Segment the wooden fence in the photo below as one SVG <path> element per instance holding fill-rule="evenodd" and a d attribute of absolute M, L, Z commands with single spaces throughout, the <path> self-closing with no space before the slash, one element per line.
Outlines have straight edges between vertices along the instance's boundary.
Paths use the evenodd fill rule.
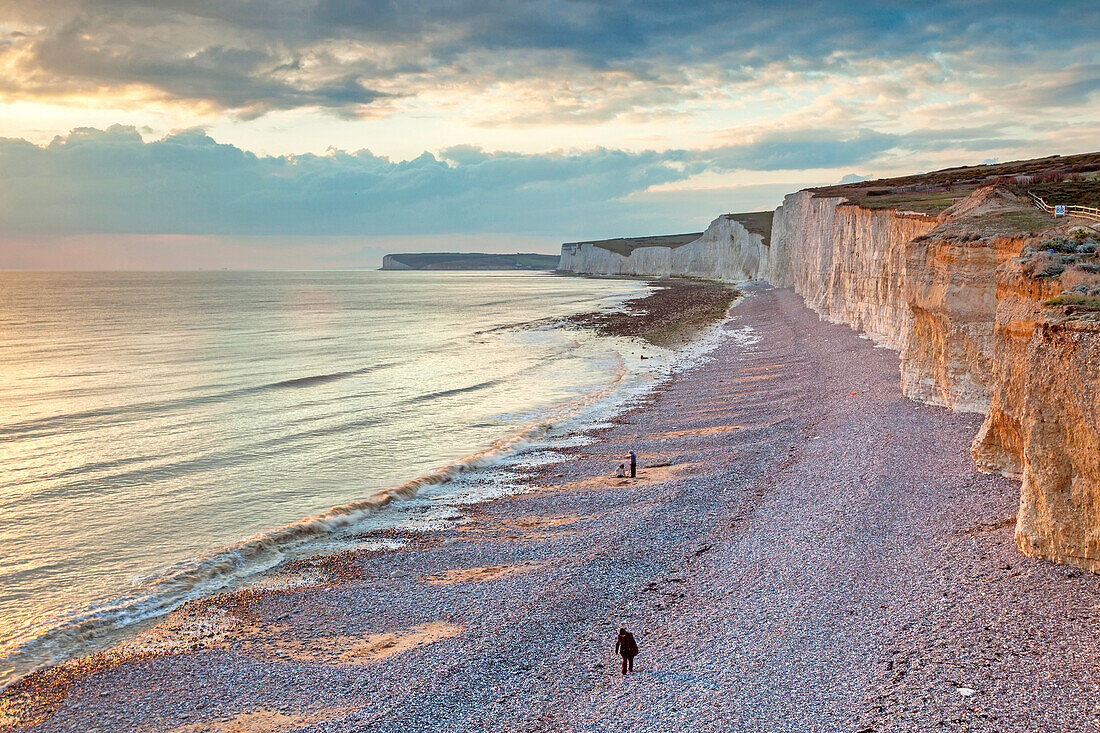
<path fill-rule="evenodd" d="M 1084 218 L 1093 221 L 1100 222 L 1100 209 L 1093 207 L 1089 207 L 1073 205 L 1065 205 L 1065 215 Z M 1048 213 L 1055 214 L 1055 207 L 1049 205 L 1040 197 L 1030 192 L 1028 192 L 1036 207 Z"/>

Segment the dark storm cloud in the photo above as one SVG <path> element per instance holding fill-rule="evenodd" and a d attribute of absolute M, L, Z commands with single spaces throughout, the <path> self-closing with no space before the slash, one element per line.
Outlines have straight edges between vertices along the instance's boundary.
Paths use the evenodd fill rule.
<path fill-rule="evenodd" d="M 860 165 L 891 151 L 902 154 L 947 145 L 958 150 L 984 146 L 986 130 L 938 130 L 895 136 L 865 131 L 807 130 L 764 136 L 752 142 L 709 149 L 630 152 L 606 149 L 542 154 L 487 152 L 477 147 L 461 146 L 399 162 L 364 151 L 323 155 L 262 156 L 216 142 L 199 129 L 179 132 L 146 143 L 133 127 L 115 126 L 106 130 L 80 129 L 43 147 L 18 139 L 0 139 L 0 235 L 68 233 L 354 235 L 483 233 L 554 234 L 562 237 L 645 230 L 647 215 L 656 227 L 677 220 L 675 213 L 640 204 L 632 197 L 706 171 L 801 169 Z"/>
<path fill-rule="evenodd" d="M 727 53 L 734 49 L 751 64 L 794 57 L 818 60 L 837 51 L 904 54 L 909 52 L 1004 46 L 1023 50 L 1042 45 L 1055 46 L 1091 36 L 1099 14 L 1094 2 L 1045 3 L 979 0 L 915 3 L 789 1 L 769 2 L 734 2 L 714 0 L 639 3 L 627 0 L 340 0 L 291 3 L 278 15 L 265 11 L 271 5 L 252 1 L 232 3 L 212 2 L 172 3 L 172 7 L 244 27 L 286 28 L 291 24 L 271 20 L 297 18 L 314 37 L 357 35 L 412 39 L 446 28 L 454 30 L 466 48 L 566 49 L 576 51 L 595 62 L 609 64 L 625 59 L 642 59 L 655 49 L 674 52 L 687 62 L 700 53 Z M 161 6 L 165 3 L 113 0 L 111 7 Z M 1057 31 L 1057 38 L 1044 38 L 1043 31 Z"/>
<path fill-rule="evenodd" d="M 21 26 L 1 44 L 17 53 L 18 70 L 4 82 L 8 92 L 45 95 L 142 84 L 164 96 L 257 115 L 274 108 L 321 107 L 343 114 L 364 113 L 381 95 L 416 95 L 444 77 L 475 85 L 488 85 L 500 77 L 536 79 L 547 71 L 546 58 L 556 59 L 555 69 L 622 72 L 637 80 L 665 84 L 681 70 L 702 67 L 740 80 L 770 66 L 830 74 L 860 60 L 958 53 L 991 64 L 1056 52 L 1069 54 L 1064 63 L 1097 61 L 1079 58 L 1082 44 L 1094 49 L 1100 8 L 1093 0 L 1048 4 L 1029 2 L 930 2 L 904 5 L 878 2 L 628 2 L 624 0 L 453 0 L 173 0 L 59 0 L 49 3 L 16 0 L 0 12 L 0 20 Z M 1076 83 L 1091 91 L 1088 78 L 1066 82 L 1068 94 Z M 687 75 L 677 82 L 685 95 L 691 92 Z"/>

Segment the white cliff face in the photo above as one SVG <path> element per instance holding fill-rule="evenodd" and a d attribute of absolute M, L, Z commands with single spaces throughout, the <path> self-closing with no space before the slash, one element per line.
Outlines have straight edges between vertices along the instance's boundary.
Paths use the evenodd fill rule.
<path fill-rule="evenodd" d="M 413 268 L 397 259 L 392 255 L 387 254 L 383 258 L 381 270 L 409 270 Z"/>
<path fill-rule="evenodd" d="M 816 198 L 806 191 L 788 195 L 774 214 L 772 245 L 764 277 L 777 287 L 790 287 L 803 296 L 809 306 L 831 321 L 845 323 L 863 331 L 880 343 L 899 350 L 904 348 L 912 322 L 912 313 L 907 302 L 906 245 L 914 238 L 932 229 L 936 220 L 923 216 L 905 216 L 889 210 L 869 210 L 846 204 L 839 198 Z"/>
<path fill-rule="evenodd" d="M 762 279 L 797 292 L 824 318 L 860 329 L 880 343 L 900 351 L 902 390 L 910 398 L 958 410 L 985 413 L 987 418 L 970 451 L 980 468 L 1023 477 L 1016 543 L 1024 553 L 1100 571 L 1100 368 L 1100 325 L 1059 315 L 1045 306 L 1047 300 L 1087 275 L 1090 286 L 1100 277 L 1087 268 L 1064 275 L 1062 282 L 1025 275 L 1017 258 L 1032 236 L 988 234 L 980 218 L 992 212 L 1020 209 L 1011 192 L 982 187 L 937 218 L 885 209 L 868 209 L 806 191 L 790 194 L 774 213 L 770 247 L 725 216 L 715 221 L 702 237 L 680 248 L 648 247 L 623 257 L 589 244 L 563 250 L 563 268 L 604 274 L 683 275 L 731 280 Z"/>
<path fill-rule="evenodd" d="M 961 243 L 946 236 L 924 236 L 941 224 L 936 218 L 886 209 L 868 209 L 846 203 L 844 198 L 814 196 L 809 190 L 788 195 L 774 214 L 770 246 L 729 217 L 717 218 L 699 239 L 677 248 L 657 247 L 638 248 L 627 258 L 592 244 L 563 245 L 562 268 L 585 273 L 662 276 L 682 275 L 727 280 L 761 279 L 797 291 L 823 318 L 862 330 L 878 343 L 901 352 L 902 388 L 910 398 L 965 411 L 985 412 L 989 409 L 991 365 L 996 304 L 994 269 L 1019 248 L 986 241 Z"/>
<path fill-rule="evenodd" d="M 766 258 L 766 247 L 761 236 L 748 231 L 738 222 L 723 216 L 712 222 L 703 235 L 690 243 L 673 248 L 658 246 L 636 248 L 626 257 L 591 243 L 563 245 L 560 269 L 568 271 L 589 274 L 655 276 L 689 276 L 735 281 L 759 278 L 760 265 Z"/>
<path fill-rule="evenodd" d="M 671 250 L 667 247 L 648 247 L 635 249 L 628 258 L 591 243 L 563 245 L 560 264 L 562 270 L 585 274 L 610 275 L 668 276 L 671 271 Z"/>
<path fill-rule="evenodd" d="M 1020 251 L 1021 242 L 1007 238 L 971 240 L 942 229 L 940 220 L 928 216 L 853 206 L 838 198 L 816 198 L 809 191 L 788 195 L 773 219 L 773 244 L 764 277 L 776 286 L 794 288 L 822 317 L 861 329 L 878 342 L 901 352 L 902 393 L 913 399 L 958 410 L 984 413 L 989 411 L 997 302 L 995 272 L 1000 264 Z"/>
<path fill-rule="evenodd" d="M 750 232 L 739 222 L 724 216 L 714 220 L 700 238 L 689 244 L 672 250 L 671 257 L 671 275 L 687 275 L 724 280 L 759 279 L 761 262 L 766 258 L 766 248 L 761 235 Z"/>

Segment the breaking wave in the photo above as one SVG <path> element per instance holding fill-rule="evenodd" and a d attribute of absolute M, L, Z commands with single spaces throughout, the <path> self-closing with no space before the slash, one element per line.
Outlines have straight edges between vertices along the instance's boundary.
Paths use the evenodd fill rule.
<path fill-rule="evenodd" d="M 630 372 L 621 356 L 611 382 L 556 409 L 537 422 L 479 451 L 394 487 L 385 489 L 366 498 L 331 507 L 324 512 L 249 538 L 224 549 L 172 565 L 161 573 L 136 580 L 133 591 L 100 604 L 70 609 L 33 620 L 0 634 L 3 665 L 0 669 L 0 690 L 32 670 L 92 651 L 116 633 L 136 623 L 167 614 L 183 604 L 218 591 L 237 582 L 277 566 L 309 542 L 348 529 L 394 503 L 414 497 L 425 488 L 443 484 L 459 476 L 491 465 L 533 444 L 563 422 L 575 420 L 618 389 Z"/>

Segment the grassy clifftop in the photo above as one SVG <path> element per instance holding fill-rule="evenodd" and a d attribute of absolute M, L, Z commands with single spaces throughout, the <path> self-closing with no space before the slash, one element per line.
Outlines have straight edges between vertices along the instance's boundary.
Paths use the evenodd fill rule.
<path fill-rule="evenodd" d="M 566 243 L 566 246 L 578 246 L 588 244 L 608 250 L 621 256 L 628 257 L 633 250 L 643 247 L 654 247 L 658 246 L 674 248 L 690 243 L 701 236 L 702 232 L 668 235 L 658 235 L 639 237 L 633 237 Z"/>
<path fill-rule="evenodd" d="M 1090 206 L 1100 206 L 1100 152 L 1067 156 L 1057 156 L 984 165 L 955 167 L 927 173 L 809 189 L 817 196 L 842 196 L 865 208 L 885 208 L 911 211 L 935 216 L 966 197 L 980 186 L 1001 183 L 1022 192 L 1029 191 L 1044 198 L 1048 203 Z"/>
<path fill-rule="evenodd" d="M 563 246 L 576 247 L 582 245 L 593 245 L 627 258 L 636 249 L 647 247 L 664 247 L 672 249 L 688 244 L 702 236 L 704 232 L 694 232 L 681 234 L 618 238 L 605 240 L 597 240 L 567 243 Z M 737 221 L 749 231 L 761 235 L 766 245 L 770 239 L 773 211 L 763 212 L 735 213 L 722 215 L 727 219 Z"/>
<path fill-rule="evenodd" d="M 765 245 L 769 245 L 771 233 L 774 211 L 769 211 L 760 212 L 738 213 L 725 214 L 725 217 L 738 222 L 749 232 L 760 235 Z"/>

